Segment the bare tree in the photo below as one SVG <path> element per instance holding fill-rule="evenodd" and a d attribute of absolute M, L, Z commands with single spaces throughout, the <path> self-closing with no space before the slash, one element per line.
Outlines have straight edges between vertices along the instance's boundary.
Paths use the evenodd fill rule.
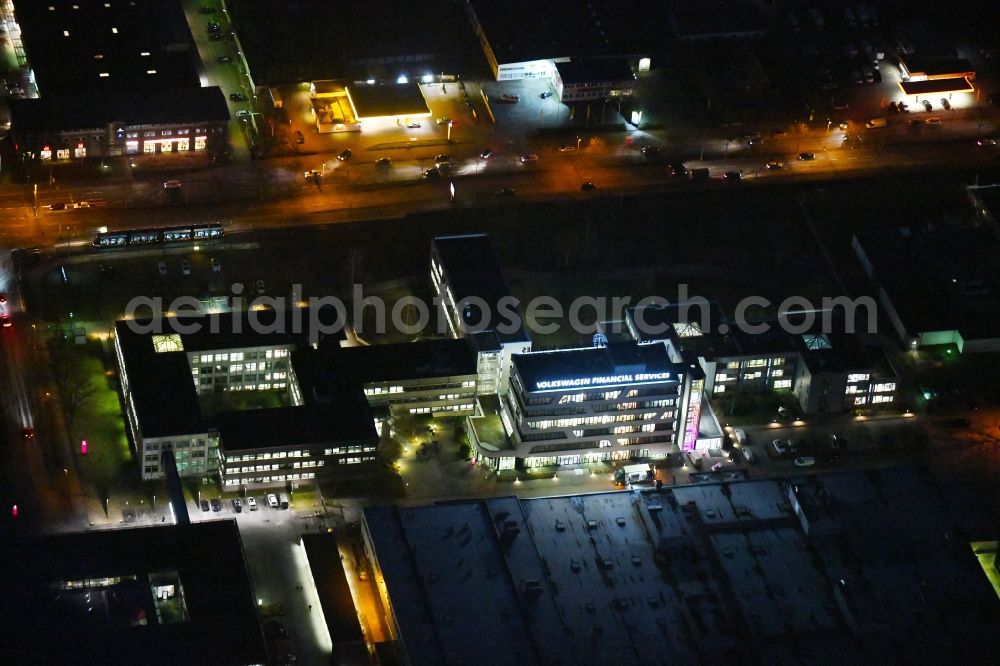
<path fill-rule="evenodd" d="M 76 421 L 81 411 L 94 400 L 97 390 L 80 357 L 65 343 L 60 342 L 52 346 L 50 353 L 54 384 L 60 403 L 69 436 L 73 440 Z"/>

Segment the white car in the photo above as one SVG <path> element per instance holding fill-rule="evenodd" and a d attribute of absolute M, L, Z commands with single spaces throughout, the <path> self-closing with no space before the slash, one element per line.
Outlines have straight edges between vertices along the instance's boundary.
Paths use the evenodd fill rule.
<path fill-rule="evenodd" d="M 256 511 L 258 507 L 256 499 L 252 497 L 248 497 L 246 500 L 246 504 L 250 511 Z"/>
<path fill-rule="evenodd" d="M 267 494 L 266 499 L 268 507 L 272 509 L 277 509 L 279 506 L 278 498 L 275 494 L 271 493 L 272 494 Z"/>
<path fill-rule="evenodd" d="M 809 467 L 815 465 L 816 461 L 815 457 L 809 456 L 802 456 L 795 459 L 792 463 L 797 467 Z"/>

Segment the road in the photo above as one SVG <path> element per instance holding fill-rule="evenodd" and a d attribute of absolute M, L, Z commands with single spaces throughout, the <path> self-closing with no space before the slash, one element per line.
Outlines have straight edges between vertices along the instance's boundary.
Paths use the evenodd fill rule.
<path fill-rule="evenodd" d="M 956 118 L 953 125 L 910 127 L 903 121 L 878 130 L 848 129 L 849 142 L 837 128 L 765 138 L 763 145 L 749 146 L 743 140 L 714 139 L 697 144 L 667 145 L 645 132 L 582 138 L 580 149 L 561 151 L 555 145 L 537 149 L 538 160 L 522 164 L 518 147 L 496 145 L 492 158 L 482 160 L 473 146 L 459 143 L 450 146 L 454 166 L 441 178 L 423 179 L 421 175 L 444 148 L 438 144 L 400 149 L 392 153 L 393 165 L 379 171 L 373 161 L 382 152 L 357 154 L 348 163 L 316 156 L 260 161 L 247 166 L 227 166 L 185 174 L 178 190 L 165 190 L 157 173 L 142 173 L 109 182 L 39 184 L 35 210 L 33 186 L 9 184 L 0 188 L 0 243 L 23 246 L 69 240 L 87 241 L 99 227 L 120 229 L 220 219 L 233 220 L 237 230 L 402 216 L 407 213 L 459 206 L 506 205 L 520 201 L 637 193 L 696 186 L 687 179 L 671 178 L 662 165 L 646 163 L 638 150 L 641 145 L 661 145 L 665 155 L 682 157 L 689 168 L 709 167 L 712 180 L 699 186 L 722 187 L 722 172 L 741 170 L 745 183 L 827 179 L 925 167 L 991 168 L 1000 163 L 1000 148 L 976 146 L 982 120 Z M 318 181 L 302 177 L 305 169 L 317 169 L 324 174 Z M 784 168 L 769 170 L 764 165 L 770 160 L 781 160 Z M 816 158 L 808 162 L 795 159 L 800 152 L 812 152 Z M 581 192 L 581 185 L 589 180 L 597 186 L 594 192 Z M 67 210 L 47 210 L 50 204 L 66 204 Z M 503 188 L 514 188 L 514 196 L 498 195 Z M 456 187 L 455 203 L 450 203 L 450 183 Z M 72 208 L 83 201 L 88 207 Z"/>
<path fill-rule="evenodd" d="M 3 501 L 10 503 L 2 510 L 12 512 L 13 505 L 17 504 L 19 529 L 34 531 L 51 527 L 85 529 L 89 521 L 81 501 L 81 490 L 73 461 L 66 447 L 58 416 L 58 409 L 45 385 L 44 364 L 37 363 L 42 345 L 40 336 L 21 311 L 19 293 L 11 276 L 11 262 L 9 253 L 3 253 L 0 263 L 0 290 L 5 291 L 12 326 L 0 329 L 0 405 L 3 415 L 4 436 L 9 445 L 3 471 L 6 476 Z"/>

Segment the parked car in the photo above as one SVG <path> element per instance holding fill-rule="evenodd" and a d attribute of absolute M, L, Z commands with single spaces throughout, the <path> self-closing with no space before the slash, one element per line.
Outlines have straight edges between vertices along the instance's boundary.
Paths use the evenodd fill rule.
<path fill-rule="evenodd" d="M 944 98 L 943 97 L 940 101 L 942 107 L 946 110 L 951 110 L 951 105 L 948 99 Z"/>
<path fill-rule="evenodd" d="M 216 57 L 217 62 L 224 64 L 229 64 L 233 62 L 233 59 L 229 56 L 224 54 Z"/>
<path fill-rule="evenodd" d="M 755 460 L 755 456 L 753 451 L 749 446 L 744 446 L 739 449 L 741 455 L 745 461 L 749 464 L 754 464 Z"/>
<path fill-rule="evenodd" d="M 213 272 L 221 272 L 221 263 L 219 259 L 213 256 L 210 261 Z"/>
<path fill-rule="evenodd" d="M 932 105 L 930 101 L 925 99 L 926 100 L 922 100 L 922 104 L 925 110 L 925 111 L 929 112 L 932 111 Z"/>
<path fill-rule="evenodd" d="M 352 153 L 351 149 L 346 149 L 337 155 L 337 159 L 342 162 L 347 161 L 352 157 Z"/>
<path fill-rule="evenodd" d="M 279 507 L 279 503 L 277 497 L 274 493 L 266 494 L 266 499 L 268 507 L 272 509 L 276 509 Z"/>
<path fill-rule="evenodd" d="M 183 275 L 191 275 L 191 266 L 188 260 L 185 259 L 181 261 L 181 269 Z"/>
<path fill-rule="evenodd" d="M 540 94 L 540 98 L 544 100 L 549 98 L 553 96 L 555 94 L 551 91 L 545 91 Z"/>
<path fill-rule="evenodd" d="M 207 500 L 203 499 L 200 502 L 200 507 L 202 511 L 207 512 L 210 510 L 209 502 Z"/>
<path fill-rule="evenodd" d="M 247 102 L 247 97 L 241 93 L 236 93 L 232 93 L 229 95 L 229 99 L 234 102 Z"/>
<path fill-rule="evenodd" d="M 238 118 L 248 118 L 252 115 L 250 111 L 245 109 L 241 109 L 236 111 L 235 116 Z M 296 143 L 300 144 L 304 143 L 304 137 L 300 131 L 296 131 Z"/>
<path fill-rule="evenodd" d="M 771 445 L 772 449 L 777 456 L 782 457 L 787 454 L 788 450 L 782 440 L 776 438 L 772 440 Z"/>
<path fill-rule="evenodd" d="M 222 504 L 221 499 L 217 498 L 212 498 L 210 504 L 211 504 L 211 508 L 213 512 L 220 512 L 222 508 Z"/>
<path fill-rule="evenodd" d="M 409 121 L 406 126 L 411 129 L 421 128 L 421 123 L 416 121 Z"/>
<path fill-rule="evenodd" d="M 518 95 L 510 94 L 502 94 L 501 97 L 501 101 L 508 103 L 517 103 L 520 99 Z"/>
<path fill-rule="evenodd" d="M 257 295 L 262 295 L 266 293 L 265 283 L 263 279 L 258 279 L 255 283 L 255 288 Z"/>
<path fill-rule="evenodd" d="M 795 459 L 792 463 L 797 467 L 807 467 L 815 465 L 816 461 L 815 457 L 809 456 L 802 456 Z"/>
<path fill-rule="evenodd" d="M 232 501 L 232 505 L 235 512 L 240 513 L 242 512 L 242 501 L 238 498 L 234 498 Z"/>
<path fill-rule="evenodd" d="M 253 497 L 249 497 L 246 499 L 246 503 L 250 511 L 256 511 L 258 507 L 256 499 Z"/>

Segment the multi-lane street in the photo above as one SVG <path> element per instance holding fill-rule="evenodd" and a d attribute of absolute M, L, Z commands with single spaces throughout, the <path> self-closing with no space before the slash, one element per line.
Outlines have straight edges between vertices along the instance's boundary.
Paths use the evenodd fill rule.
<path fill-rule="evenodd" d="M 554 197 L 585 197 L 673 188 L 750 186 L 756 183 L 859 176 L 922 167 L 988 168 L 1000 162 L 1000 148 L 977 145 L 976 138 L 994 126 L 990 120 L 957 117 L 939 125 L 910 126 L 903 118 L 886 128 L 866 129 L 855 125 L 789 132 L 781 136 L 766 136 L 754 146 L 741 137 L 706 139 L 693 143 L 644 132 L 581 136 L 579 146 L 560 147 L 543 143 L 534 147 L 494 142 L 490 158 L 480 158 L 481 146 L 470 142 L 377 150 L 358 150 L 350 161 L 340 162 L 331 155 L 291 157 L 201 170 L 176 176 L 182 187 L 165 190 L 162 175 L 139 168 L 123 177 L 83 183 L 51 181 L 38 184 L 37 201 L 33 183 L 4 185 L 0 190 L 0 241 L 19 246 L 88 239 L 102 225 L 112 229 L 177 223 L 178 215 L 191 221 L 232 220 L 237 228 L 256 228 L 383 217 L 452 206 L 495 205 Z M 709 181 L 699 183 L 671 176 L 664 164 L 644 159 L 639 148 L 648 145 L 660 146 L 663 160 L 683 160 L 689 169 L 709 168 Z M 444 151 L 452 156 L 452 166 L 427 179 L 423 174 Z M 743 184 L 723 181 L 724 172 L 741 172 Z M 389 167 L 377 168 L 376 159 L 387 156 L 393 160 Z M 523 154 L 537 155 L 538 160 L 520 161 Z M 798 160 L 800 153 L 811 153 L 814 159 Z M 322 176 L 304 177 L 308 170 L 317 170 Z M 781 168 L 767 168 L 769 162 L 779 162 Z M 450 184 L 455 186 L 455 201 L 451 201 Z M 582 192 L 584 182 L 596 187 Z"/>

